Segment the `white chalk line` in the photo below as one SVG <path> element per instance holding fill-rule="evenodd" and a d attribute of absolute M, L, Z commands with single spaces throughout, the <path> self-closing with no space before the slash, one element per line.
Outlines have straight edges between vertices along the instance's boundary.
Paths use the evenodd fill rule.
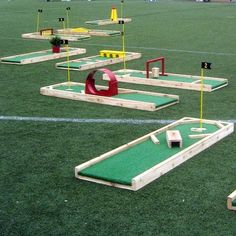
<path fill-rule="evenodd" d="M 58 122 L 67 123 L 95 123 L 102 124 L 100 123 L 111 124 L 133 124 L 137 125 L 148 124 L 169 124 L 177 120 L 165 119 L 116 119 L 104 118 L 99 119 L 91 118 L 63 118 L 43 117 L 37 117 L 17 116 L 0 116 L 0 121 L 18 121 L 39 122 L 55 122 L 60 123 Z M 229 120 L 220 120 L 226 122 L 236 123 L 236 119 L 233 119 Z"/>
<path fill-rule="evenodd" d="M 236 53 L 215 52 L 201 51 L 192 50 L 176 49 L 161 48 L 153 47 L 135 46 L 127 46 L 127 49 L 135 49 L 155 51 L 159 51 L 176 52 L 180 53 L 199 54 L 215 55 L 219 56 L 236 56 Z M 80 42 L 80 45 L 102 47 L 106 47 L 121 48 L 121 46 L 120 45 L 104 44 L 97 44 L 82 42 Z M 1 40 L 19 40 L 19 38 L 4 37 L 0 37 Z M 24 39 L 22 40 L 27 40 L 28 42 L 28 39 Z"/>

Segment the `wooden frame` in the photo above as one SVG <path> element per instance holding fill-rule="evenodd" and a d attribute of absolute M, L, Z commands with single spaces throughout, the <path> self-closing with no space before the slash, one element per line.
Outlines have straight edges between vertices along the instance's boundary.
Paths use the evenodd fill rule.
<path fill-rule="evenodd" d="M 236 212 L 236 206 L 233 206 L 232 203 L 236 198 L 236 190 L 230 194 L 227 198 L 227 208 L 230 210 L 235 210 Z"/>
<path fill-rule="evenodd" d="M 141 58 L 141 53 L 131 52 L 126 52 L 126 54 L 125 58 L 107 58 L 107 60 L 106 61 L 102 60 L 98 60 L 95 62 L 90 62 L 90 60 L 95 58 L 99 56 L 99 55 L 92 56 L 88 57 L 71 60 L 68 62 L 77 62 L 86 61 L 89 63 L 81 66 L 76 68 L 72 67 L 70 67 L 70 70 L 76 70 L 80 71 L 87 70 L 91 69 L 105 66 L 113 64 L 122 63 L 124 60 L 127 61 L 133 60 Z M 67 62 L 59 62 L 61 63 L 56 63 L 56 68 L 61 69 L 68 69 L 68 67 L 67 66 L 63 67 L 62 65 L 66 63 L 67 65 Z"/>
<path fill-rule="evenodd" d="M 35 32 L 31 33 L 25 33 L 20 36 L 25 39 L 40 40 L 49 40 L 51 39 L 53 35 L 40 35 L 40 32 Z M 88 35 L 73 35 L 61 34 L 57 34 L 62 40 L 75 41 L 80 41 L 90 39 L 90 36 Z"/>
<path fill-rule="evenodd" d="M 60 34 L 71 36 L 76 35 L 81 35 L 98 36 L 104 37 L 120 35 L 121 33 L 120 31 L 110 30 L 105 30 L 91 29 L 87 29 L 87 31 L 79 32 L 73 32 L 73 28 L 68 28 L 64 29 L 58 29 L 56 32 Z"/>
<path fill-rule="evenodd" d="M 93 95 L 82 93 L 76 93 L 68 90 L 68 91 L 57 90 L 55 89 L 57 86 L 64 85 L 68 85 L 68 81 L 63 83 L 57 84 L 49 86 L 43 87 L 40 89 L 40 93 L 43 95 L 69 99 L 75 100 L 95 103 L 107 105 L 117 106 L 129 108 L 134 109 L 150 111 L 156 111 L 167 107 L 178 103 L 179 101 L 179 96 L 160 93 L 149 92 L 136 90 L 125 89 L 119 88 L 118 90 L 118 94 L 125 93 L 134 93 L 150 95 L 155 96 L 161 96 L 175 99 L 177 101 L 158 107 L 156 107 L 155 103 L 149 102 L 143 102 L 137 101 L 118 98 L 109 97 Z M 84 86 L 84 84 L 82 83 L 70 82 L 71 87 L 75 85 L 79 86 Z M 99 89 L 107 89 L 107 87 L 105 86 L 98 86 L 97 84 L 96 88 Z"/>
<path fill-rule="evenodd" d="M 105 25 L 115 24 L 119 24 L 119 21 L 124 21 L 124 23 L 127 23 L 132 21 L 132 19 L 130 18 L 119 18 L 115 21 L 111 20 L 112 19 L 108 19 L 96 20 L 86 21 L 85 24 L 96 25 L 100 26 Z"/>
<path fill-rule="evenodd" d="M 125 70 L 120 70 L 112 72 L 116 75 L 118 81 L 121 82 L 149 85 L 154 86 L 166 87 L 183 89 L 199 91 L 201 90 L 200 77 L 201 76 L 196 76 L 180 74 L 166 73 L 164 74 L 166 75 L 170 75 L 187 78 L 192 79 L 196 80 L 195 81 L 190 83 L 185 82 L 181 82 L 164 80 L 161 79 L 161 76 L 157 78 L 142 78 L 131 76 L 130 73 L 135 72 L 140 72 L 144 75 L 146 75 L 146 71 L 142 71 L 136 70 L 127 69 Z M 214 88 L 212 88 L 212 86 L 205 84 L 203 86 L 203 91 L 207 92 L 211 92 L 219 89 L 228 85 L 228 80 L 223 78 L 208 77 L 204 77 L 204 79 L 211 80 L 220 81 L 226 83 L 221 86 Z M 116 73 L 123 72 L 125 72 L 124 71 L 128 74 L 121 76 Z M 104 80 L 106 80 L 106 76 L 104 74 Z M 152 75 L 152 73 L 150 70 L 149 74 Z"/>
<path fill-rule="evenodd" d="M 176 167 L 199 153 L 203 151 L 228 135 L 233 132 L 234 128 L 234 123 L 223 122 L 211 120 L 203 120 L 204 123 L 212 124 L 216 125 L 220 129 L 208 136 L 198 141 L 192 145 L 182 150 L 176 154 L 156 165 L 144 172 L 133 178 L 131 186 L 127 185 L 119 184 L 98 179 L 84 176 L 80 175 L 79 172 L 84 169 L 94 165 L 97 163 L 109 158 L 109 157 L 125 150 L 131 148 L 135 145 L 140 143 L 148 139 L 153 135 L 157 135 L 159 133 L 164 132 L 170 129 L 174 129 L 178 124 L 200 122 L 200 119 L 185 117 L 162 128 L 157 130 L 137 139 L 104 154 L 82 164 L 75 167 L 75 177 L 79 179 L 85 180 L 110 186 L 126 189 L 135 191 L 141 188 L 155 180 Z"/>
<path fill-rule="evenodd" d="M 14 64 L 19 65 L 30 64 L 44 61 L 62 58 L 68 56 L 68 53 L 66 47 L 62 47 L 60 53 L 54 53 L 49 55 L 45 55 L 36 57 L 26 58 L 19 61 L 19 63 L 17 62 L 8 61 L 6 60 L 11 59 L 17 56 L 23 56 L 28 55 L 30 56 L 31 54 L 47 52 L 51 51 L 51 48 L 50 50 L 46 50 L 28 53 L 24 54 L 20 54 L 12 56 L 0 58 L 1 63 L 8 64 Z M 80 48 L 69 48 L 69 56 L 72 56 L 86 53 L 86 49 Z"/>

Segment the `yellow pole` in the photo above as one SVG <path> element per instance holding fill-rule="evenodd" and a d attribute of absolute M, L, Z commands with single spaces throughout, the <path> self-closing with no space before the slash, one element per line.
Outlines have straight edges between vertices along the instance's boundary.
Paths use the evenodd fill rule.
<path fill-rule="evenodd" d="M 123 21 L 122 26 L 122 47 L 123 55 L 123 59 L 124 71 L 126 68 L 126 62 L 125 47 L 125 24 Z M 124 9 L 123 11 L 124 0 L 121 0 L 121 22 L 123 18 L 123 13 Z"/>
<path fill-rule="evenodd" d="M 69 28 L 69 13 L 70 7 L 67 7 L 66 9 L 67 21 L 66 20 L 67 24 L 67 28 Z"/>
<path fill-rule="evenodd" d="M 70 70 L 69 55 L 69 47 L 67 39 L 66 41 L 66 45 L 67 59 L 67 79 L 69 90 L 71 90 L 71 83 Z"/>
<path fill-rule="evenodd" d="M 204 83 L 203 82 L 204 76 L 203 74 L 204 70 L 205 69 L 201 68 L 201 85 L 200 100 L 200 128 L 202 128 L 203 120 L 203 87 Z"/>
<path fill-rule="evenodd" d="M 39 32 L 39 27 L 40 17 L 40 13 L 42 13 L 42 9 L 38 9 L 37 20 L 36 28 L 36 32 Z"/>

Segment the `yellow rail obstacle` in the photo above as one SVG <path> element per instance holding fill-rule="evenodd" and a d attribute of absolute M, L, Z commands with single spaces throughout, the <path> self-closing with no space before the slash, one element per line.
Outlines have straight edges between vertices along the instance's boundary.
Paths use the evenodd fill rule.
<path fill-rule="evenodd" d="M 100 51 L 100 55 L 101 57 L 116 58 L 123 58 L 125 57 L 125 53 L 124 51 L 120 51 L 106 50 L 102 50 Z"/>

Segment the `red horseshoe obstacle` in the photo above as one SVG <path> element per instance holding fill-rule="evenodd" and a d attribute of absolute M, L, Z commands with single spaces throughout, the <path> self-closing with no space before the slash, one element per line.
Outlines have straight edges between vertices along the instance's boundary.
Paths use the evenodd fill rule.
<path fill-rule="evenodd" d="M 103 96 L 113 96 L 118 94 L 118 84 L 117 80 L 115 76 L 110 70 L 103 68 L 102 69 L 98 69 L 91 72 L 89 74 L 86 79 L 85 89 L 85 93 L 88 94 Z M 108 89 L 106 90 L 97 90 L 95 86 L 95 81 L 94 76 L 97 71 L 100 71 L 106 74 L 110 80 L 108 85 Z"/>

